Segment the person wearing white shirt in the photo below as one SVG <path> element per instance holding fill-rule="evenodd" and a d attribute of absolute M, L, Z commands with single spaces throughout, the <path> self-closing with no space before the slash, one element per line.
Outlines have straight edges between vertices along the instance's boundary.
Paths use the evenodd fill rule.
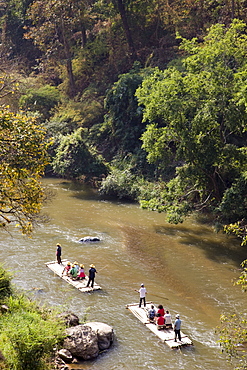
<path fill-rule="evenodd" d="M 141 284 L 141 288 L 136 292 L 139 292 L 140 296 L 140 300 L 139 307 L 141 307 L 143 301 L 144 307 L 146 307 L 146 298 L 145 300 L 147 292 L 145 286 L 144 288 L 144 284 Z"/>
<path fill-rule="evenodd" d="M 164 316 L 165 320 L 165 324 L 169 326 L 172 326 L 172 320 L 171 315 L 167 309 L 166 312 Z"/>

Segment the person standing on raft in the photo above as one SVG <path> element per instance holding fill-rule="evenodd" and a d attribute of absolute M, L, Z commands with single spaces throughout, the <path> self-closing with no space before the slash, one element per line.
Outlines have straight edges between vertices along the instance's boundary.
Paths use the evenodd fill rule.
<path fill-rule="evenodd" d="M 87 287 L 89 287 L 91 281 L 91 287 L 93 288 L 94 285 L 95 273 L 97 273 L 95 266 L 92 264 L 90 265 L 89 274 L 89 278 L 88 282 Z"/>
<path fill-rule="evenodd" d="M 177 340 L 177 336 L 180 342 L 181 340 L 181 335 L 180 331 L 181 325 L 181 321 L 178 314 L 176 315 L 176 319 L 174 323 L 174 327 L 175 337 L 174 341 L 176 342 Z"/>
<path fill-rule="evenodd" d="M 56 244 L 57 248 L 56 253 L 57 263 L 60 264 L 61 264 L 61 257 L 62 249 L 60 244 L 58 243 Z"/>
<path fill-rule="evenodd" d="M 141 284 L 141 288 L 138 290 L 134 290 L 138 292 L 139 292 L 140 296 L 140 301 L 139 306 L 140 308 L 143 300 L 144 307 L 146 307 L 146 298 L 145 298 L 147 293 L 146 288 L 145 289 L 144 284 Z"/>

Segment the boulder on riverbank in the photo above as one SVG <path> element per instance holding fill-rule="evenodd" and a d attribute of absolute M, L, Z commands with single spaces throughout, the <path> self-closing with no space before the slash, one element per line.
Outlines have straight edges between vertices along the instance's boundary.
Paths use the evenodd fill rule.
<path fill-rule="evenodd" d="M 65 323 L 67 327 L 70 327 L 79 325 L 79 317 L 73 313 L 68 311 L 66 311 L 58 315 L 58 318 L 61 318 Z"/>
<path fill-rule="evenodd" d="M 106 324 L 98 322 L 89 322 L 89 323 L 77 325 L 66 329 L 67 336 L 64 341 L 63 346 L 66 350 L 70 352 L 72 356 L 79 359 L 88 360 L 96 358 L 99 355 L 100 351 L 105 350 L 109 348 L 113 342 L 114 338 L 114 333 L 112 327 Z"/>

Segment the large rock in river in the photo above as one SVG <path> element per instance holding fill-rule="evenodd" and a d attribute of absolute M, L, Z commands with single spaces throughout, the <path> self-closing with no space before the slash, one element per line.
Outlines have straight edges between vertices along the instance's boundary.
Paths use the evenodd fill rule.
<path fill-rule="evenodd" d="M 70 351 L 73 356 L 87 360 L 97 357 L 100 351 L 109 348 L 113 341 L 114 336 L 112 327 L 106 324 L 94 322 L 85 324 L 79 325 L 72 327 L 66 329 L 67 337 L 64 341 L 64 348 Z"/>
<path fill-rule="evenodd" d="M 91 327 L 93 331 L 97 334 L 97 338 L 98 342 L 99 350 L 104 350 L 109 348 L 113 342 L 114 336 L 113 328 L 110 326 L 106 324 L 98 322 L 88 322 L 86 325 Z"/>

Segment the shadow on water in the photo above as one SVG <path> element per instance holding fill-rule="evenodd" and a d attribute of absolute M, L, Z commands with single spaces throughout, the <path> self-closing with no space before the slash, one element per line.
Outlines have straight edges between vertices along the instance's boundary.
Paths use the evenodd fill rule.
<path fill-rule="evenodd" d="M 204 251 L 205 256 L 215 262 L 222 263 L 230 260 L 234 264 L 239 267 L 241 262 L 246 258 L 246 252 L 245 248 L 240 247 L 239 240 L 233 237 L 226 238 L 224 234 L 224 240 L 221 240 L 222 233 L 216 233 L 213 228 L 207 227 L 203 227 L 197 228 L 193 230 L 193 228 L 187 228 L 186 225 L 180 226 L 171 226 L 167 225 L 163 226 L 157 226 L 154 231 L 158 234 L 160 234 L 179 237 L 181 239 L 178 242 L 181 244 L 189 246 L 194 246 Z M 217 241 L 217 236 L 219 237 Z"/>

